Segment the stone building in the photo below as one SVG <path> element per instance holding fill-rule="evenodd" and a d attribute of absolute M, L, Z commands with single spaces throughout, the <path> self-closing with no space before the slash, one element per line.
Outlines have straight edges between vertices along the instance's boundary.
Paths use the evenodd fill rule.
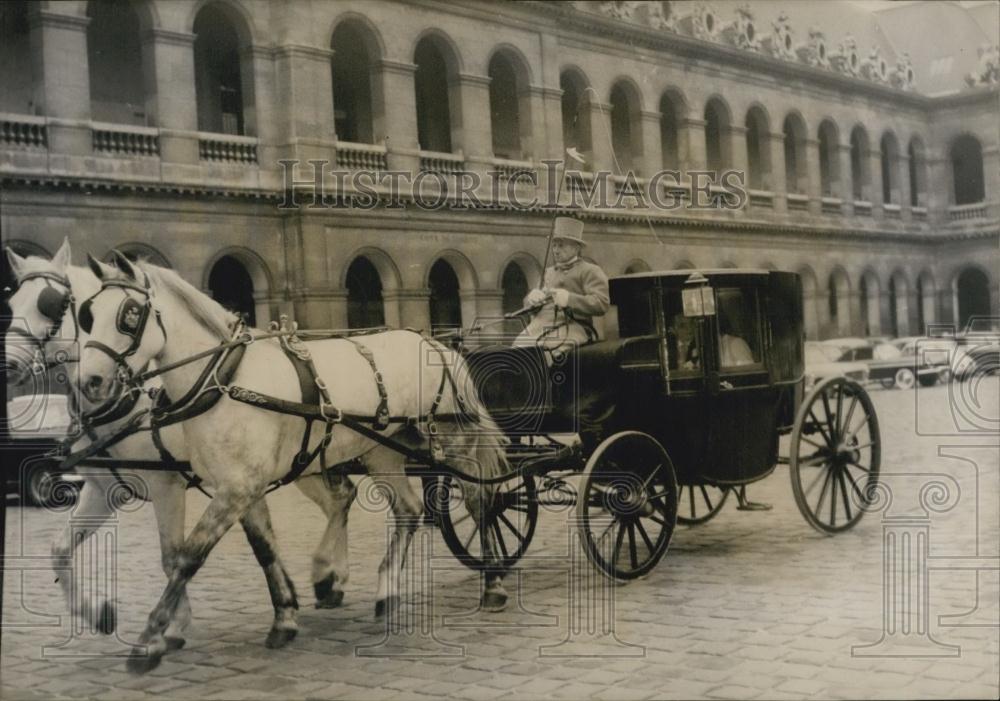
<path fill-rule="evenodd" d="M 848 3 L 531 2 L 326 0 L 95 0 L 76 2 L 5 2 L 0 8 L 0 221 L 5 242 L 25 253 L 49 254 L 69 235 L 80 263 L 85 249 L 102 258 L 115 248 L 167 265 L 261 324 L 284 310 L 308 327 L 455 325 L 517 307 L 526 289 L 537 282 L 553 209 L 517 210 L 504 196 L 481 207 L 430 210 L 414 206 L 280 208 L 289 179 L 279 160 L 298 160 L 291 180 L 308 184 L 309 160 L 324 160 L 332 170 L 385 169 L 448 175 L 460 170 L 504 176 L 574 151 L 584 157 L 583 180 L 593 171 L 634 172 L 643 184 L 659 170 L 735 169 L 747 172 L 747 206 L 726 209 L 583 208 L 591 254 L 611 275 L 643 269 L 753 267 L 795 270 L 803 275 L 808 336 L 917 333 L 928 323 L 963 323 L 972 315 L 999 314 L 1000 88 L 997 84 L 995 4 L 921 3 L 874 12 Z"/>

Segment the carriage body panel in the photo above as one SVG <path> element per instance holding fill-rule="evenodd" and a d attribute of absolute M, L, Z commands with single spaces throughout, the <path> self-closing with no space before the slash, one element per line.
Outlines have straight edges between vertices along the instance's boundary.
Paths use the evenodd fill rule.
<path fill-rule="evenodd" d="M 766 477 L 776 465 L 778 436 L 791 428 L 802 393 L 804 339 L 800 280 L 795 273 L 729 269 L 701 273 L 713 313 L 697 316 L 686 314 L 682 292 L 695 271 L 640 273 L 610 279 L 611 301 L 618 306 L 619 338 L 581 346 L 547 358 L 546 351 L 535 347 L 486 346 L 468 354 L 476 389 L 499 425 L 510 435 L 577 432 L 581 408 L 599 417 L 603 435 L 626 430 L 640 430 L 656 438 L 671 455 L 681 484 L 739 485 Z"/>

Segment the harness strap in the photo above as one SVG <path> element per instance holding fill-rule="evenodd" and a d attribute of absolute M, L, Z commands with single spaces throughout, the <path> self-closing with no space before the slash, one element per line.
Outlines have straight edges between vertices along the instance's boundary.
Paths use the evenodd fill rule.
<path fill-rule="evenodd" d="M 279 345 L 291 363 L 298 378 L 303 404 L 314 406 L 322 413 L 324 406 L 331 406 L 330 397 L 325 385 L 319 378 L 307 347 L 293 334 L 279 336 Z M 299 451 L 293 459 L 290 471 L 276 485 L 283 486 L 297 479 L 317 456 L 321 454 L 325 470 L 325 451 L 328 447 L 333 425 L 326 421 L 326 433 L 315 450 L 309 452 L 309 445 L 314 418 L 303 416 L 305 427 Z"/>
<path fill-rule="evenodd" d="M 245 344 L 220 350 L 212 362 L 208 363 L 197 380 L 180 400 L 154 408 L 151 423 L 156 428 L 161 428 L 188 420 L 206 412 L 217 404 L 227 389 L 228 384 L 235 374 L 242 360 L 246 349 Z M 157 394 L 159 403 L 159 397 L 167 397 L 162 391 Z"/>
<path fill-rule="evenodd" d="M 359 341 L 348 338 L 347 340 L 352 343 L 357 351 L 368 363 L 372 370 L 377 389 L 379 396 L 379 403 L 376 409 L 373 422 L 375 430 L 383 430 L 389 426 L 390 421 L 387 390 L 386 390 L 382 374 L 377 367 L 374 356 L 370 349 Z"/>
<path fill-rule="evenodd" d="M 149 413 L 149 410 L 143 410 L 133 415 L 131 419 L 118 430 L 99 438 L 93 433 L 88 431 L 88 436 L 92 438 L 92 442 L 80 450 L 65 456 L 60 466 L 64 470 L 68 470 L 88 458 L 106 453 L 107 448 L 142 430 L 141 424 Z"/>
<path fill-rule="evenodd" d="M 151 420 L 150 432 L 152 441 L 160 456 L 161 461 L 168 467 L 178 467 L 177 472 L 185 482 L 185 489 L 195 488 L 211 500 L 212 495 L 202 487 L 203 481 L 200 476 L 189 470 L 181 469 L 179 463 L 166 447 L 162 440 L 160 429 L 163 425 Z M 170 402 L 165 392 L 160 392 L 157 396 L 159 405 L 165 401 Z M 209 397 L 216 397 L 216 402 L 222 393 L 208 393 Z"/>

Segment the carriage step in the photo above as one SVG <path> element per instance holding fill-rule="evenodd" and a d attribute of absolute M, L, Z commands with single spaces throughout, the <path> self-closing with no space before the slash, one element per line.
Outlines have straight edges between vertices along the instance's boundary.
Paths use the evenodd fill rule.
<path fill-rule="evenodd" d="M 738 490 L 734 490 L 738 500 L 737 510 L 744 511 L 767 511 L 772 510 L 773 506 L 771 504 L 760 502 L 752 502 L 747 499 L 745 486 L 741 486 Z"/>

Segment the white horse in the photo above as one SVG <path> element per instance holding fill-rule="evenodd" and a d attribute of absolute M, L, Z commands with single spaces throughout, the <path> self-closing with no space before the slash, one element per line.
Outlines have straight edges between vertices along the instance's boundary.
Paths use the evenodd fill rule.
<path fill-rule="evenodd" d="M 186 583 L 194 576 L 221 537 L 263 493 L 268 484 L 283 477 L 300 448 L 303 419 L 225 397 L 205 413 L 182 424 L 192 467 L 215 486 L 215 496 L 178 552 L 177 565 L 139 640 L 148 650 L 135 649 L 128 668 L 141 672 L 156 666 L 167 649 L 163 634 Z M 161 367 L 182 362 L 198 352 L 209 352 L 232 339 L 236 317 L 170 270 L 118 258 L 119 270 L 90 258 L 90 265 L 105 286 L 91 301 L 92 335 L 82 354 L 82 385 L 92 402 L 107 398 L 114 378 L 124 371 L 134 373 L 151 360 Z M 462 358 L 412 331 L 389 331 L 365 336 L 363 340 L 381 374 L 391 416 L 427 417 L 436 408 L 440 415 L 439 445 L 454 468 L 477 475 L 498 476 L 508 469 L 503 437 L 474 392 L 440 391 L 450 367 L 459 378 L 465 376 Z M 335 422 L 327 452 L 330 465 L 358 458 L 377 482 L 389 488 L 395 526 L 379 569 L 376 617 L 399 605 L 399 577 L 409 543 L 420 520 L 424 502 L 409 487 L 402 453 Z M 307 342 L 318 374 L 329 388 L 332 406 L 327 411 L 374 417 L 380 398 L 372 367 L 351 340 L 331 339 Z M 258 398 L 265 396 L 296 403 L 302 399 L 297 373 L 274 338 L 250 343 L 230 384 L 230 392 Z M 488 560 L 498 565 L 488 573 L 482 601 L 484 610 L 501 610 L 506 604 L 499 558 L 488 533 L 482 542 Z M 204 362 L 181 364 L 162 376 L 164 386 L 171 397 L 181 397 L 198 381 Z M 412 424 L 392 423 L 380 432 L 405 446 L 422 449 L 427 442 Z M 495 489 L 474 487 L 465 493 L 473 515 L 487 514 Z M 146 323 L 123 330 L 123 313 L 134 310 L 141 304 Z M 460 420 L 464 407 L 478 416 L 478 421 Z M 289 607 L 287 623 L 291 624 L 295 611 Z M 316 431 L 311 448 L 321 440 Z"/>
<path fill-rule="evenodd" d="M 22 257 L 8 248 L 6 257 L 20 285 L 9 301 L 15 323 L 5 339 L 9 381 L 15 385 L 23 382 L 32 374 L 32 361 L 46 362 L 46 348 L 52 338 L 75 339 L 81 346 L 89 336 L 80 328 L 69 305 L 60 303 L 57 297 L 72 294 L 78 303 L 99 291 L 101 282 L 90 269 L 70 265 L 70 247 L 67 239 L 51 261 L 38 257 Z M 118 479 L 109 471 L 90 469 L 84 471 L 84 484 L 70 521 L 52 543 L 53 568 L 74 616 L 80 616 L 94 628 L 109 635 L 114 630 L 116 616 L 113 602 L 81 601 L 75 594 L 72 560 L 77 546 L 109 518 L 114 508 L 113 496 Z M 355 492 L 346 478 L 331 490 L 321 476 L 311 475 L 295 481 L 300 490 L 321 507 L 328 519 L 327 528 L 314 554 L 312 574 L 318 609 L 340 606 L 348 573 L 346 515 Z M 168 578 L 174 568 L 178 550 L 184 539 L 185 499 L 186 481 L 177 472 L 118 470 L 119 476 L 133 485 L 140 484 L 153 505 L 159 533 L 162 567 Z M 270 590 L 292 587 L 275 555 L 265 502 L 261 500 L 242 524 L 268 579 Z M 122 460 L 159 460 L 161 456 L 148 431 L 129 436 L 107 448 L 110 456 Z M 183 632 L 191 620 L 191 610 L 184 590 L 163 637 L 170 649 L 184 645 Z M 176 460 L 185 461 L 188 455 L 181 426 L 167 426 L 159 433 L 163 445 Z M 143 394 L 130 413 L 118 420 L 95 429 L 98 438 L 114 434 L 137 413 L 145 411 L 152 401 Z M 294 628 L 284 627 L 270 634 L 267 644 L 273 648 L 285 644 L 294 633 Z M 73 448 L 80 449 L 89 444 L 90 438 L 82 438 Z"/>

